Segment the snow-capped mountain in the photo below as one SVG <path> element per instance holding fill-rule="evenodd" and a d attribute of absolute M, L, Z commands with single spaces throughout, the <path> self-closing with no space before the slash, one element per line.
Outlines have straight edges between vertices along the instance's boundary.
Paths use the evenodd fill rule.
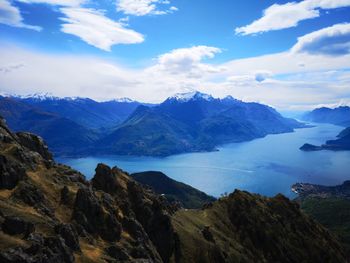
<path fill-rule="evenodd" d="M 129 98 L 125 97 L 122 98 L 118 98 L 111 101 L 113 101 L 123 103 L 130 103 L 137 102 Z"/>
<path fill-rule="evenodd" d="M 196 100 L 201 99 L 205 100 L 210 101 L 214 99 L 211 95 L 203 93 L 196 91 L 191 91 L 193 92 L 182 93 L 178 93 L 168 98 L 170 100 L 174 100 L 182 102 L 187 102 L 191 100 Z"/>

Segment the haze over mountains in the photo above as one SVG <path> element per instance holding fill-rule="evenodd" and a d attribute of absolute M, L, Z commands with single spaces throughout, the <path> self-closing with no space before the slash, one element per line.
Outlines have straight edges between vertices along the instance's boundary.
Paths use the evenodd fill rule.
<path fill-rule="evenodd" d="M 306 113 L 303 117 L 304 120 L 319 123 L 328 123 L 347 127 L 343 131 L 339 133 L 335 139 L 326 141 L 324 145 L 318 146 L 306 143 L 299 149 L 306 151 L 331 150 L 350 150 L 350 107 L 346 106 L 343 106 L 332 109 L 323 107 L 324 108 L 318 108 L 310 112 Z"/>
<path fill-rule="evenodd" d="M 350 107 L 348 106 L 341 106 L 333 109 L 325 107 L 315 109 L 305 114 L 302 119 L 306 121 L 308 121 L 320 123 L 329 123 L 333 124 L 347 127 L 350 126 Z"/>
<path fill-rule="evenodd" d="M 258 103 L 248 103 L 234 99 L 230 96 L 220 99 L 198 92 L 190 92 L 191 93 L 178 94 L 157 105 L 145 104 L 125 99 L 102 102 L 97 102 L 87 98 L 60 98 L 49 96 L 31 96 L 23 97 L 9 96 L 0 98 L 0 112 L 7 121 L 10 127 L 17 131 L 28 131 L 37 133 L 45 139 L 56 155 L 71 155 L 108 154 L 164 156 L 183 152 L 206 151 L 213 151 L 217 145 L 225 143 L 246 141 L 272 134 L 291 132 L 296 128 L 304 127 L 304 125 L 292 119 L 284 118 L 274 108 Z"/>

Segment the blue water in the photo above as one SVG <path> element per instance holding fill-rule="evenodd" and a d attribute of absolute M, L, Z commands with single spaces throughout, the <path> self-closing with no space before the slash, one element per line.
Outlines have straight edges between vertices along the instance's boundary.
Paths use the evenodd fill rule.
<path fill-rule="evenodd" d="M 176 155 L 164 158 L 119 156 L 100 156 L 72 159 L 58 159 L 57 161 L 69 165 L 83 173 L 89 178 L 93 176 L 96 165 L 101 162 L 113 166 L 117 166 L 130 173 L 151 170 L 157 170 L 163 172 L 173 179 L 183 182 L 214 196 L 219 196 L 225 192 L 229 193 L 237 188 L 269 196 L 282 193 L 290 197 L 294 196 L 290 189 L 291 185 L 297 182 L 307 182 L 328 185 L 338 184 L 350 178 L 350 151 L 335 152 L 329 151 L 307 152 L 300 151 L 299 147 L 306 142 L 319 145 L 330 139 L 334 139 L 337 134 L 344 128 L 327 124 L 317 124 L 316 128 L 296 129 L 296 132 L 269 136 L 248 142 L 229 144 L 219 147 L 219 151 L 204 153 L 192 153 Z"/>

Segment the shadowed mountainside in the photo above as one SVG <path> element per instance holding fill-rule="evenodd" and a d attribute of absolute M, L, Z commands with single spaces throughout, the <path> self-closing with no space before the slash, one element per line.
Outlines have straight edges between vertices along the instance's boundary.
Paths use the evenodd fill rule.
<path fill-rule="evenodd" d="M 179 202 L 182 207 L 187 208 L 200 208 L 207 203 L 212 202 L 216 200 L 214 197 L 206 195 L 205 193 L 198 190 L 190 186 L 180 182 L 174 180 L 165 175 L 164 173 L 155 171 L 146 171 L 148 172 L 143 172 L 131 174 L 132 178 L 143 185 L 151 187 L 154 192 L 164 195 L 169 201 Z"/>
<path fill-rule="evenodd" d="M 350 181 L 345 181 L 343 184 L 335 186 L 326 186 L 310 184 L 300 183 L 293 185 L 292 189 L 299 195 L 297 199 L 300 203 L 303 210 L 313 218 L 325 226 L 338 236 L 341 242 L 343 243 L 347 250 L 347 254 L 350 255 Z"/>
<path fill-rule="evenodd" d="M 308 121 L 320 123 L 328 123 L 348 127 L 346 126 L 350 126 L 350 107 L 346 106 L 341 106 L 333 109 L 325 107 L 315 109 L 310 112 L 306 113 L 302 118 L 303 120 Z"/>
<path fill-rule="evenodd" d="M 226 143 L 246 141 L 272 134 L 291 132 L 296 128 L 306 127 L 293 119 L 284 118 L 273 108 L 257 103 L 247 103 L 228 97 L 221 99 L 214 98 L 209 95 L 197 92 L 189 94 L 182 94 L 169 98 L 159 105 L 154 107 L 139 106 L 132 115 L 114 131 L 97 142 L 91 150 L 99 153 L 162 156 L 186 152 L 213 151 L 217 145 Z"/>

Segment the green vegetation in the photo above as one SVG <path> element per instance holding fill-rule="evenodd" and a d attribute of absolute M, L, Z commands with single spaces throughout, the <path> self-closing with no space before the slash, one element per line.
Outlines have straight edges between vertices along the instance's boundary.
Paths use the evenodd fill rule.
<path fill-rule="evenodd" d="M 346 248 L 349 255 L 350 253 L 350 201 L 349 199 L 333 197 L 327 198 L 309 197 L 302 201 L 301 207 L 306 213 L 329 229 L 335 234 L 337 235 Z"/>

